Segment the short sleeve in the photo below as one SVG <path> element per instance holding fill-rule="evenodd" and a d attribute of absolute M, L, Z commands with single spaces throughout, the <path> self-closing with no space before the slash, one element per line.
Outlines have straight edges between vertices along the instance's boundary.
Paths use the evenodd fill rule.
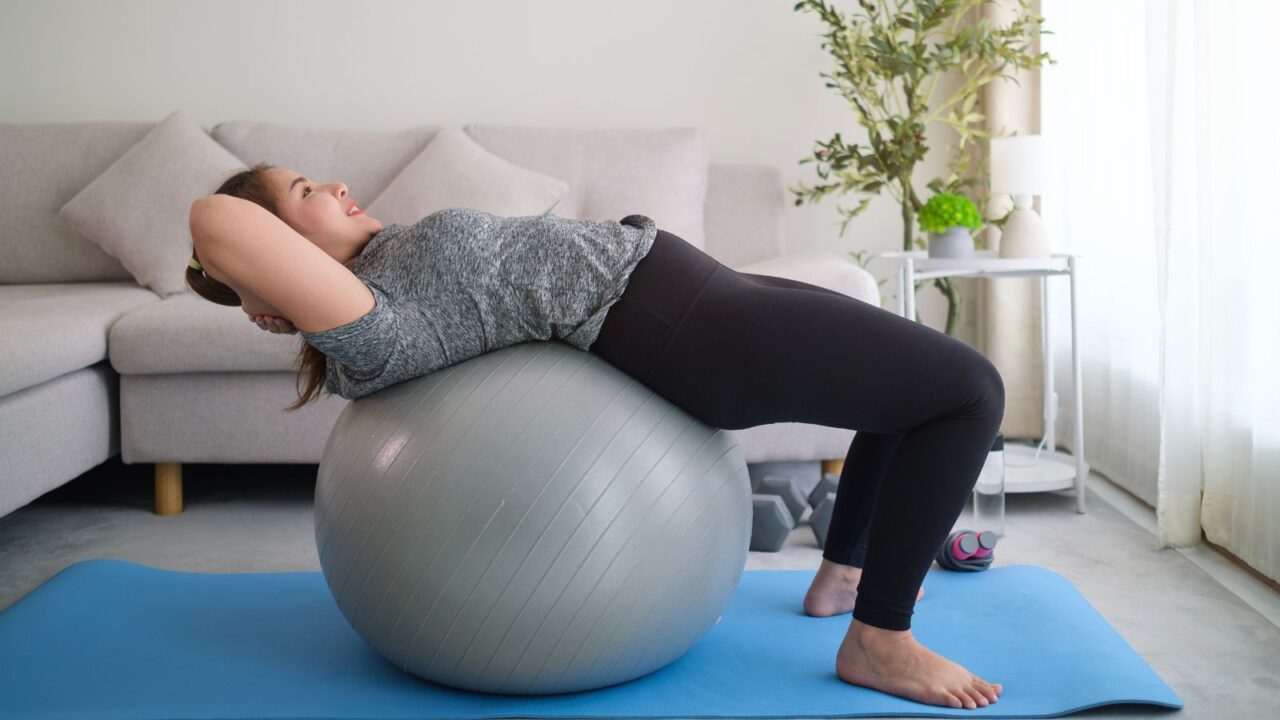
<path fill-rule="evenodd" d="M 624 217 L 620 220 L 620 224 L 642 229 L 647 234 L 656 234 L 657 228 L 655 221 L 651 217 L 641 214 L 631 214 Z"/>
<path fill-rule="evenodd" d="M 375 305 L 369 312 L 350 323 L 323 331 L 314 332 L 298 331 L 305 341 L 344 367 L 346 374 L 356 379 L 367 380 L 378 376 L 384 369 L 394 351 L 398 330 L 394 309 L 385 293 L 377 284 L 365 281 L 374 296 Z"/>

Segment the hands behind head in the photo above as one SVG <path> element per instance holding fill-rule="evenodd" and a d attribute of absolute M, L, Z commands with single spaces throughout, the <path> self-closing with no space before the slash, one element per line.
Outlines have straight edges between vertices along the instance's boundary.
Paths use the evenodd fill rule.
<path fill-rule="evenodd" d="M 287 319 L 282 317 L 270 315 L 248 315 L 249 319 L 257 324 L 259 328 L 276 334 L 296 334 L 300 331 Z"/>

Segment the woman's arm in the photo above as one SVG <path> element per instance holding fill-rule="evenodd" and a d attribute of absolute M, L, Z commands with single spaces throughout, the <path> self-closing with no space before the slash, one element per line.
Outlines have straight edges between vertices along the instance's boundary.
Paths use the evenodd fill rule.
<path fill-rule="evenodd" d="M 241 299 L 241 306 L 244 312 L 250 316 L 268 316 L 283 317 L 283 313 L 279 309 L 275 308 L 262 299 L 257 297 L 243 288 L 234 288 Z M 214 277 L 225 284 L 226 280 Z"/>
<path fill-rule="evenodd" d="M 198 253 L 209 274 L 267 305 L 269 312 L 248 313 L 284 316 L 304 332 L 319 332 L 347 324 L 369 313 L 374 307 L 374 297 L 368 287 L 348 269 L 264 208 L 249 201 L 223 194 L 198 198 L 192 205 L 190 213 L 190 230 Z"/>

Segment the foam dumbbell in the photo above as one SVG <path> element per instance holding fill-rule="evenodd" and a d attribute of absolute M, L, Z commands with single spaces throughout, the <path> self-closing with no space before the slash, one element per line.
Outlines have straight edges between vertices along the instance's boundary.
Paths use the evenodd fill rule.
<path fill-rule="evenodd" d="M 834 509 L 836 496 L 836 492 L 830 492 L 817 505 L 810 516 L 809 522 L 819 548 L 824 549 Z"/>
<path fill-rule="evenodd" d="M 759 494 L 774 495 L 780 497 L 791 515 L 793 526 L 798 523 L 806 507 L 806 497 L 793 476 L 775 475 L 766 475 L 760 482 L 754 493 Z"/>
<path fill-rule="evenodd" d="M 962 529 L 949 534 L 937 554 L 936 559 L 942 568 L 955 571 L 970 572 L 984 570 L 991 566 L 994 559 L 993 551 L 998 540 L 994 532 L 988 530 L 980 531 L 969 529 Z"/>
<path fill-rule="evenodd" d="M 756 551 L 775 552 L 781 548 L 795 525 L 792 515 L 781 497 L 769 494 L 752 494 L 753 520 L 749 550 Z"/>
<path fill-rule="evenodd" d="M 828 493 L 836 492 L 839 484 L 839 477 L 833 473 L 824 473 L 818 482 L 810 492 L 807 499 L 809 506 L 815 508 L 826 497 Z"/>

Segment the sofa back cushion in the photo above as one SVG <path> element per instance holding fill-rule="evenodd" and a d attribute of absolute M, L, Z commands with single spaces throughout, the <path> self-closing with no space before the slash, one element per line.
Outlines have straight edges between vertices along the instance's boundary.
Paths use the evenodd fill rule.
<path fill-rule="evenodd" d="M 134 280 L 132 274 L 116 259 L 58 217 L 57 211 L 155 127 L 155 122 L 91 122 L 83 123 L 18 124 L 0 123 L 0 232 L 0 284 L 45 283 Z"/>
<path fill-rule="evenodd" d="M 725 164 L 713 164 L 709 170 L 706 210 L 707 226 L 707 246 L 705 250 L 726 266 L 734 268 L 782 255 L 786 252 L 784 211 L 787 203 L 781 172 L 775 166 L 760 164 Z"/>

